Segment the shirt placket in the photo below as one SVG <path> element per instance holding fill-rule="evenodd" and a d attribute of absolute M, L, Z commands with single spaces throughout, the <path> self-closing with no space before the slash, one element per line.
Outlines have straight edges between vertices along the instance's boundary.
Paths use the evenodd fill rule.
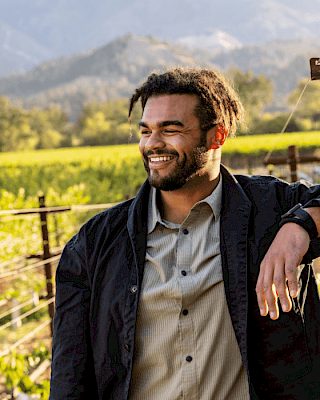
<path fill-rule="evenodd" d="M 191 308 L 194 290 L 193 289 L 193 274 L 190 267 L 192 258 L 192 231 L 186 219 L 179 229 L 177 247 L 177 259 L 178 279 L 181 290 L 181 307 L 179 319 L 179 329 L 181 346 L 182 382 L 183 398 L 188 399 L 194 399 L 198 398 L 198 390 L 196 364 L 196 345 L 195 338 L 194 323 Z"/>

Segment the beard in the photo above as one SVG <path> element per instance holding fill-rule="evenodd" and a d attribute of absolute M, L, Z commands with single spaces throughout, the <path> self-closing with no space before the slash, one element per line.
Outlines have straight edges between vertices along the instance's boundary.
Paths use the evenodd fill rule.
<path fill-rule="evenodd" d="M 151 151 L 147 151 L 143 155 L 144 166 L 147 172 L 149 184 L 159 190 L 168 191 L 173 191 L 181 188 L 195 177 L 200 175 L 203 168 L 207 163 L 208 160 L 207 147 L 201 139 L 197 147 L 195 147 L 190 154 L 184 153 L 182 158 L 179 157 L 179 153 L 174 151 L 159 150 L 155 152 Z M 176 157 L 176 164 L 173 170 L 166 176 L 160 177 L 157 170 L 153 170 L 152 176 L 148 163 L 148 155 L 160 155 L 162 154 L 170 154 Z"/>

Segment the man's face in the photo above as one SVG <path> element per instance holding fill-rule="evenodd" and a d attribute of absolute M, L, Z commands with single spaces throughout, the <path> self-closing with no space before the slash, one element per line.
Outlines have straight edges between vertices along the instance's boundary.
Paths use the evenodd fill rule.
<path fill-rule="evenodd" d="M 208 151 L 210 139 L 201 132 L 198 119 L 194 113 L 195 108 L 198 103 L 198 96 L 186 94 L 181 95 L 176 94 L 149 98 L 146 104 L 140 124 L 140 128 L 142 136 L 139 147 L 144 163 L 145 168 L 148 174 L 149 183 L 158 189 L 166 191 L 177 190 L 188 184 L 194 185 L 196 180 L 203 174 L 208 166 Z"/>

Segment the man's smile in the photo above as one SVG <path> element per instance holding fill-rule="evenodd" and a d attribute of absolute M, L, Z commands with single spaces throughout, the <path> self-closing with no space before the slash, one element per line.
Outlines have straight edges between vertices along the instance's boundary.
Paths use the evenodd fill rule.
<path fill-rule="evenodd" d="M 175 157 L 171 155 L 172 156 L 149 156 L 148 159 L 149 159 L 149 163 L 165 162 L 170 161 Z"/>

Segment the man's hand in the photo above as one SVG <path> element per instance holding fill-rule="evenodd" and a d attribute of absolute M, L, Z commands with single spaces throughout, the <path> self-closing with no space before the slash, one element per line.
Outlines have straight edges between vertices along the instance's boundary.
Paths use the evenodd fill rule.
<path fill-rule="evenodd" d="M 296 273 L 296 269 L 300 264 L 309 247 L 310 241 L 309 235 L 305 229 L 294 223 L 287 223 L 281 227 L 266 254 L 260 266 L 260 271 L 256 287 L 256 292 L 261 315 L 266 316 L 269 311 L 270 318 L 275 320 L 279 317 L 278 296 L 283 311 L 286 312 L 290 311 L 292 306 L 290 295 L 293 297 L 297 296 L 298 286 Z M 288 281 L 290 296 L 287 286 L 286 281 Z"/>

